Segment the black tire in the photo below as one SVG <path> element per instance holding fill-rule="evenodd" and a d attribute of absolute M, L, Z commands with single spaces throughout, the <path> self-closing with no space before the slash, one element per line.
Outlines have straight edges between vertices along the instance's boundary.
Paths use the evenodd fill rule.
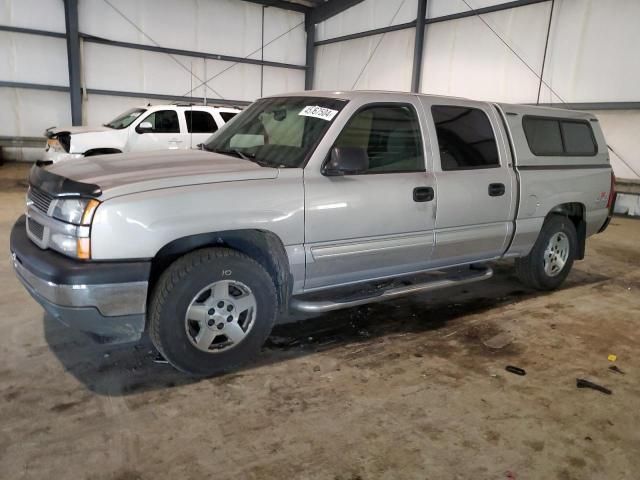
<path fill-rule="evenodd" d="M 277 295 L 273 280 L 261 265 L 249 257 L 237 251 L 225 248 L 206 248 L 189 253 L 175 261 L 161 276 L 154 290 L 150 304 L 149 327 L 150 336 L 154 345 L 170 364 L 179 370 L 195 376 L 210 376 L 234 369 L 248 361 L 257 354 L 270 333 L 275 320 L 278 307 Z M 191 302 L 198 293 L 209 285 L 220 280 L 228 280 L 240 282 L 250 288 L 255 298 L 256 312 L 252 327 L 241 342 L 227 350 L 214 353 L 208 353 L 195 347 L 189 337 L 185 327 L 185 316 Z"/>
<path fill-rule="evenodd" d="M 540 290 L 555 290 L 564 282 L 572 267 L 578 247 L 577 233 L 573 222 L 566 216 L 555 214 L 546 219 L 539 235 L 530 253 L 525 257 L 517 258 L 515 262 L 516 273 L 521 282 L 530 287 Z M 545 272 L 545 251 L 552 238 L 563 232 L 568 239 L 569 245 L 568 255 L 565 263 L 561 270 L 554 275 L 550 275 Z"/>

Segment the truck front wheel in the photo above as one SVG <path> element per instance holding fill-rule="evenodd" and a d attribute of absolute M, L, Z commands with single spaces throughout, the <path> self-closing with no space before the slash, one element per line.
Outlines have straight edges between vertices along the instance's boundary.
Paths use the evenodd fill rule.
<path fill-rule="evenodd" d="M 208 248 L 189 253 L 176 261 L 162 274 L 155 288 L 150 305 L 149 331 L 152 341 L 161 354 L 176 368 L 191 375 L 208 376 L 234 369 L 257 354 L 271 331 L 277 313 L 277 297 L 273 280 L 261 265 L 242 253 L 226 248 Z"/>
<path fill-rule="evenodd" d="M 516 259 L 515 265 L 518 277 L 526 285 L 541 290 L 552 290 L 558 288 L 566 278 L 572 267 L 578 247 L 577 233 L 573 223 L 568 217 L 554 214 L 545 221 L 538 238 L 529 254 L 525 257 Z"/>

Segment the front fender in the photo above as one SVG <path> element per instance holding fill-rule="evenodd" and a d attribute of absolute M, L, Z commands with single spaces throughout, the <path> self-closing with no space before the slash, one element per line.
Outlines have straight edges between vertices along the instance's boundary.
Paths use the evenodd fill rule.
<path fill-rule="evenodd" d="M 302 244 L 304 240 L 304 195 L 301 169 L 286 169 L 278 178 L 270 179 L 234 181 L 170 188 L 137 193 L 108 199 L 99 206 L 95 214 L 91 232 L 91 253 L 94 260 L 143 259 L 154 258 L 162 248 L 174 241 L 186 237 L 214 232 L 245 230 L 262 230 L 271 232 L 279 238 L 285 247 Z"/>

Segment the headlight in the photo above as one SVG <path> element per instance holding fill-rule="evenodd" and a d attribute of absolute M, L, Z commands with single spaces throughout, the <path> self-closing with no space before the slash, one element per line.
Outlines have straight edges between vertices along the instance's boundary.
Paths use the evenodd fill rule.
<path fill-rule="evenodd" d="M 75 198 L 73 199 L 68 199 L 58 200 L 52 213 L 53 217 L 59 220 L 76 225 L 90 225 L 96 209 L 99 204 L 98 200 L 92 199 Z"/>
<path fill-rule="evenodd" d="M 95 211 L 101 202 L 94 199 L 79 199 L 68 199 L 58 200 L 53 211 L 52 217 L 77 226 L 75 230 L 76 234 L 71 234 L 56 232 L 51 234 L 50 241 L 50 245 L 53 249 L 66 255 L 81 259 L 91 259 L 90 231 L 89 226 L 91 225 Z"/>

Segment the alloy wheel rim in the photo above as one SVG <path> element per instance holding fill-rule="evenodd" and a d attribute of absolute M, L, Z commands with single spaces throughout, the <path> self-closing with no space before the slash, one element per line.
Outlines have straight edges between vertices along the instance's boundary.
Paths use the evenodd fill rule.
<path fill-rule="evenodd" d="M 232 280 L 220 280 L 209 285 L 201 290 L 190 302 L 185 315 L 185 330 L 192 345 L 199 350 L 211 354 L 220 353 L 235 347 L 247 337 L 255 323 L 257 309 L 255 296 L 249 287 L 240 282 Z"/>
<path fill-rule="evenodd" d="M 569 254 L 570 245 L 568 236 L 563 232 L 556 232 L 550 239 L 544 253 L 544 270 L 547 275 L 551 277 L 555 277 L 563 270 L 568 258 Z"/>

